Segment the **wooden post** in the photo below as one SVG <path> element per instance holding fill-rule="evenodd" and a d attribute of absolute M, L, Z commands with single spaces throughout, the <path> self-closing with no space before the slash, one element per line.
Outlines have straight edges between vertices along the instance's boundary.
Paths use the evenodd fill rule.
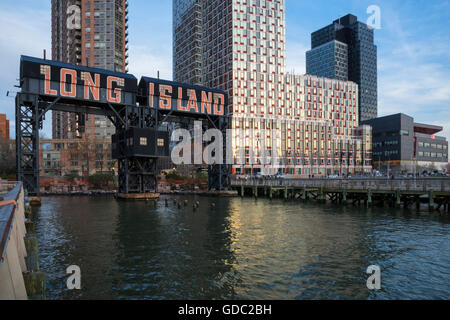
<path fill-rule="evenodd" d="M 434 193 L 431 189 L 428 194 L 429 194 L 429 210 L 432 211 L 434 210 Z"/>
<path fill-rule="evenodd" d="M 241 185 L 241 197 L 244 197 L 244 191 L 245 193 L 244 187 L 245 186 Z"/>
<path fill-rule="evenodd" d="M 27 294 L 30 299 L 38 299 L 40 300 L 45 299 L 46 279 L 46 274 L 43 272 L 23 272 L 23 278 Z"/>
<path fill-rule="evenodd" d="M 369 188 L 367 195 L 367 205 L 368 207 L 372 206 L 372 192 Z"/>
<path fill-rule="evenodd" d="M 273 191 L 272 187 L 270 187 L 269 192 L 269 197 L 272 201 L 273 195 Z"/>
<path fill-rule="evenodd" d="M 322 186 L 319 190 L 319 192 L 318 199 L 320 203 L 324 203 L 326 202 L 326 198 L 324 194 L 323 188 Z"/>
<path fill-rule="evenodd" d="M 29 220 L 27 221 L 25 221 L 25 225 L 27 233 L 30 234 L 35 234 L 35 226 L 34 222 L 33 222 Z"/>
<path fill-rule="evenodd" d="M 395 207 L 399 208 L 401 205 L 401 196 L 400 191 L 398 188 L 395 193 L 396 197 Z"/>
<path fill-rule="evenodd" d="M 347 192 L 345 189 L 343 192 L 343 197 L 342 201 L 345 206 L 347 203 Z"/>

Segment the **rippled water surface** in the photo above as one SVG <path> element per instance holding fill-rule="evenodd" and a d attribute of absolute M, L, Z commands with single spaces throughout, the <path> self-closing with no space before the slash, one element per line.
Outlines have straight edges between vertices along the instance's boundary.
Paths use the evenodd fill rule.
<path fill-rule="evenodd" d="M 36 230 L 38 237 L 41 269 L 47 273 L 47 298 L 52 299 L 450 299 L 450 218 L 436 213 L 377 208 L 367 209 L 308 203 L 231 198 L 185 197 L 169 198 L 169 206 L 165 208 L 164 197 L 156 204 L 141 202 L 122 202 L 109 198 L 67 197 L 47 197 L 36 214 Z M 381 267 L 382 289 L 376 292 L 369 291 L 366 286 L 368 276 L 365 272 L 369 265 L 377 265 Z M 66 290 L 66 268 L 71 265 L 80 265 L 82 290 Z M 179 210 L 172 200 L 189 200 L 189 205 Z M 192 201 L 200 201 L 200 208 L 193 212 Z"/>

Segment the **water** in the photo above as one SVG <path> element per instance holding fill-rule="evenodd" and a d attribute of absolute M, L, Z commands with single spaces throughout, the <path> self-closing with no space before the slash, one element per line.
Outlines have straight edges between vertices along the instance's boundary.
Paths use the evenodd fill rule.
<path fill-rule="evenodd" d="M 143 202 L 122 202 L 109 198 L 67 197 L 47 197 L 38 211 L 36 221 L 41 269 L 47 273 L 47 299 L 450 299 L 450 218 L 436 213 L 377 208 L 367 209 L 308 203 L 232 198 L 176 197 L 180 201 L 187 199 L 190 204 L 179 211 L 170 199 L 167 209 L 162 199 L 155 205 Z M 71 265 L 80 265 L 82 291 L 66 289 L 66 268 Z M 369 291 L 366 285 L 368 276 L 365 272 L 369 265 L 381 266 L 381 291 Z M 194 213 L 191 202 L 200 200 L 200 208 Z"/>

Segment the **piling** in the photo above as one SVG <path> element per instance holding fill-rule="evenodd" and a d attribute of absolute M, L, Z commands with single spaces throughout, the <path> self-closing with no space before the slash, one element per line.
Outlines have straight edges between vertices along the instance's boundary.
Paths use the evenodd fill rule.
<path fill-rule="evenodd" d="M 369 188 L 367 195 L 367 205 L 368 207 L 372 206 L 373 202 L 372 201 L 372 192 Z"/>
<path fill-rule="evenodd" d="M 401 204 L 401 195 L 400 190 L 397 189 L 395 192 L 396 201 L 395 202 L 395 206 L 396 208 L 400 208 Z"/>
<path fill-rule="evenodd" d="M 26 232 L 29 234 L 35 234 L 35 226 L 34 222 L 30 221 L 32 220 L 28 220 L 26 221 L 25 222 Z"/>
<path fill-rule="evenodd" d="M 429 197 L 429 210 L 432 211 L 434 210 L 434 193 L 433 191 L 429 191 L 428 195 Z"/>
<path fill-rule="evenodd" d="M 302 189 L 302 192 L 301 199 L 305 201 L 307 198 L 307 194 L 306 187 Z"/>
<path fill-rule="evenodd" d="M 45 299 L 46 279 L 46 274 L 43 272 L 38 272 L 40 271 L 36 272 L 25 272 L 23 273 L 23 277 L 27 293 L 29 299 Z"/>

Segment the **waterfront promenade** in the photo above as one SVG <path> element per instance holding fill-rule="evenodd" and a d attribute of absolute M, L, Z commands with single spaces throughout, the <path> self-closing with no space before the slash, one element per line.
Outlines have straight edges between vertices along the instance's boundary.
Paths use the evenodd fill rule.
<path fill-rule="evenodd" d="M 34 234 L 34 223 L 29 218 L 31 218 L 31 208 L 26 202 L 26 196 L 21 182 L 12 182 L 0 181 L 0 300 L 25 300 L 31 298 L 43 298 L 45 295 L 45 274 L 39 271 L 39 265 L 37 251 L 37 239 Z"/>
<path fill-rule="evenodd" d="M 265 196 L 271 198 L 276 197 L 293 198 L 305 200 L 312 199 L 322 202 L 330 201 L 334 203 L 349 204 L 359 204 L 363 203 L 367 206 L 389 204 L 397 207 L 414 205 L 419 206 L 423 203 L 427 204 L 430 210 L 442 210 L 448 212 L 450 200 L 450 178 L 410 178 L 398 179 L 376 178 L 330 179 L 277 179 L 251 178 L 249 179 L 233 179 L 232 184 L 233 188 L 238 191 L 241 196 L 249 195 L 254 197 Z"/>

